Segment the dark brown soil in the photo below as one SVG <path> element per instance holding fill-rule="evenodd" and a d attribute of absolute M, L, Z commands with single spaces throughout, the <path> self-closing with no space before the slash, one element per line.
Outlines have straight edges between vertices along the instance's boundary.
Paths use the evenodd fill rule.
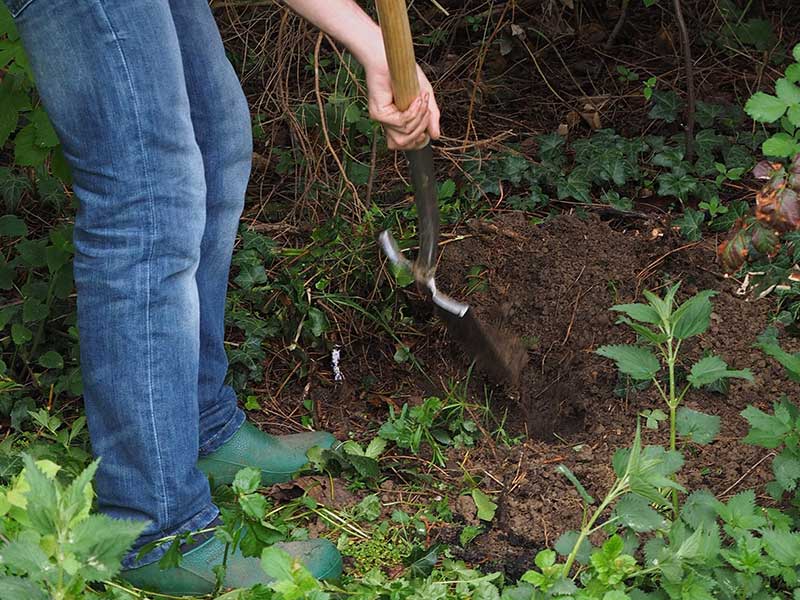
<path fill-rule="evenodd" d="M 463 557 L 515 575 L 528 566 L 535 551 L 581 523 L 581 499 L 570 483 L 553 469 L 559 462 L 569 466 L 593 496 L 602 497 L 612 481 L 611 458 L 616 449 L 630 445 L 638 415 L 643 409 L 664 408 L 653 389 L 614 395 L 619 382 L 613 363 L 593 353 L 602 344 L 631 342 L 635 339 L 626 327 L 615 324 L 610 305 L 640 300 L 643 288 L 663 292 L 664 285 L 681 280 L 680 301 L 703 289 L 717 290 L 710 329 L 685 345 L 687 363 L 709 350 L 721 356 L 732 368 L 753 370 L 754 383 L 734 380 L 727 395 L 702 391 L 688 394 L 685 406 L 722 417 L 722 428 L 717 440 L 705 446 L 689 444 L 684 448 L 687 463 L 678 476 L 688 490 L 707 488 L 724 498 L 751 486 L 759 490 L 770 479 L 768 451 L 740 444 L 748 425 L 738 414 L 750 403 L 766 410 L 782 393 L 797 398 L 800 386 L 786 380 L 780 367 L 751 346 L 768 324 L 775 304 L 769 300 L 749 301 L 735 294 L 739 283 L 722 277 L 715 262 L 713 241 L 688 244 L 655 223 L 625 230 L 624 223 L 609 224 L 595 217 L 561 216 L 541 225 L 528 224 L 521 215 L 511 214 L 489 226 L 473 223 L 471 237 L 445 244 L 437 279 L 439 288 L 468 301 L 482 321 L 517 336 L 527 345 L 530 360 L 519 392 L 489 385 L 483 377 L 473 375 L 469 391 L 479 402 L 489 389 L 497 418 L 507 412 L 506 431 L 528 435 L 525 442 L 510 448 L 485 439 L 472 451 L 453 450 L 451 465 L 433 475 L 462 481 L 465 469 L 486 491 L 498 494 L 500 509 L 488 532 L 471 542 Z M 367 374 L 390 386 L 404 382 L 400 396 L 348 385 L 314 390 L 324 424 L 344 436 L 384 417 L 383 403 L 416 402 L 427 395 L 440 392 L 450 378 L 466 377 L 468 363 L 447 337 L 441 324 L 431 319 L 413 349 L 431 379 L 427 380 L 411 369 L 401 374 L 396 365 L 358 360 L 345 366 L 354 382 Z M 485 265 L 486 289 L 466 296 L 468 270 L 475 265 Z M 663 426 L 660 431 L 644 430 L 644 443 L 665 444 L 669 435 Z M 464 523 L 474 519 L 465 503 L 452 498 L 452 509 Z M 440 534 L 456 545 L 460 526 Z"/>

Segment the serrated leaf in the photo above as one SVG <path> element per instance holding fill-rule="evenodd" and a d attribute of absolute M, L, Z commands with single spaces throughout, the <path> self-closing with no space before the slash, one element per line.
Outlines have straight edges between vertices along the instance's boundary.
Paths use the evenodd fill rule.
<path fill-rule="evenodd" d="M 669 526 L 669 522 L 660 514 L 651 507 L 648 501 L 644 498 L 635 494 L 626 494 L 617 503 L 614 509 L 614 515 L 618 518 L 618 522 L 638 533 L 653 531 L 659 529 L 665 529 Z"/>
<path fill-rule="evenodd" d="M 764 123 L 773 123 L 782 117 L 788 107 L 786 103 L 781 99 L 763 92 L 757 92 L 748 101 L 745 106 L 745 111 L 753 120 Z"/>
<path fill-rule="evenodd" d="M 795 354 L 791 354 L 785 351 L 777 343 L 761 342 L 754 345 L 766 354 L 779 362 L 787 371 L 788 376 L 795 381 L 800 381 L 800 355 Z"/>
<path fill-rule="evenodd" d="M 693 387 L 698 388 L 705 385 L 709 385 L 721 379 L 732 378 L 741 378 L 752 382 L 753 378 L 752 373 L 748 370 L 729 370 L 727 363 L 717 356 L 709 356 L 702 359 L 693 365 L 690 374 L 686 379 L 691 383 Z"/>
<path fill-rule="evenodd" d="M 764 547 L 768 554 L 782 565 L 789 567 L 794 567 L 800 564 L 800 534 L 795 532 L 776 530 L 766 530 L 762 529 L 760 531 Z"/>
<path fill-rule="evenodd" d="M 784 132 L 780 132 L 773 135 L 762 143 L 762 151 L 766 156 L 777 157 L 791 157 L 796 154 L 800 146 L 794 137 Z"/>
<path fill-rule="evenodd" d="M 617 366 L 620 371 L 636 380 L 649 380 L 653 378 L 659 370 L 661 366 L 658 360 L 654 354 L 648 350 L 637 346 L 623 345 L 609 345 L 598 348 L 595 352 L 599 355 L 614 360 Z"/>
<path fill-rule="evenodd" d="M 684 407 L 680 407 L 677 412 L 676 423 L 677 434 L 682 437 L 690 439 L 696 443 L 701 444 L 706 444 L 710 442 L 718 435 L 720 428 L 720 417 L 713 415 L 709 415 Z"/>
<path fill-rule="evenodd" d="M 580 536 L 579 532 L 575 531 L 567 531 L 561 535 L 553 547 L 561 556 L 567 556 L 572 552 L 576 545 Z M 592 548 L 591 544 L 587 538 L 584 538 L 581 543 L 576 555 L 576 560 L 582 564 L 588 564 Z"/>
<path fill-rule="evenodd" d="M 785 491 L 794 491 L 800 478 L 800 459 L 796 456 L 786 447 L 773 461 L 772 468 L 776 480 Z"/>
<path fill-rule="evenodd" d="M 477 515 L 479 519 L 486 521 L 491 521 L 494 517 L 498 506 L 492 501 L 490 497 L 477 488 L 472 490 L 471 495 L 477 509 Z"/>
<path fill-rule="evenodd" d="M 673 333 L 674 337 L 681 340 L 705 332 L 709 325 L 710 321 L 710 316 L 713 309 L 710 299 L 718 293 L 714 291 L 706 290 L 697 294 L 682 304 L 675 312 L 673 316 Z"/>
<path fill-rule="evenodd" d="M 237 494 L 250 494 L 256 491 L 261 484 L 261 471 L 257 469 L 249 467 L 245 467 L 236 473 L 232 486 L 234 490 Z"/>
<path fill-rule="evenodd" d="M 611 307 L 611 310 L 624 313 L 635 320 L 651 324 L 659 324 L 661 320 L 657 311 L 652 307 L 648 305 L 639 303 L 635 303 L 631 304 L 627 304 L 615 305 Z"/>

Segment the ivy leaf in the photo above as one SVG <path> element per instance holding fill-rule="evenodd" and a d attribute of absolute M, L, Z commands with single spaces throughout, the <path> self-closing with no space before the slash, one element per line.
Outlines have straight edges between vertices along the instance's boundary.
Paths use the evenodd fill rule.
<path fill-rule="evenodd" d="M 702 235 L 701 228 L 705 218 L 705 213 L 688 207 L 678 218 L 674 219 L 673 223 L 679 227 L 681 233 L 687 240 L 694 241 L 701 239 Z"/>
<path fill-rule="evenodd" d="M 745 106 L 745 111 L 753 120 L 764 123 L 773 123 L 782 117 L 788 107 L 786 103 L 781 99 L 763 92 L 757 92 L 748 101 Z"/>
<path fill-rule="evenodd" d="M 685 302 L 677 309 L 673 315 L 673 335 L 678 339 L 685 339 L 705 332 L 709 325 L 710 321 L 710 317 L 713 307 L 710 301 L 711 297 L 715 296 L 717 292 L 710 290 L 706 290 L 697 294 Z"/>
<path fill-rule="evenodd" d="M 596 351 L 597 354 L 615 361 L 620 372 L 633 378 L 640 381 L 652 379 L 660 369 L 660 363 L 654 354 L 648 350 L 637 346 L 625 345 L 609 345 L 600 347 Z"/>
<path fill-rule="evenodd" d="M 652 119 L 661 119 L 668 123 L 673 123 L 677 118 L 680 109 L 681 103 L 680 99 L 676 93 L 670 90 L 664 91 L 654 90 L 652 97 L 652 106 L 647 116 Z"/>
<path fill-rule="evenodd" d="M 492 501 L 490 497 L 477 488 L 472 490 L 471 495 L 474 502 L 477 508 L 477 515 L 479 519 L 486 521 L 491 521 L 494 517 L 498 506 Z"/>
<path fill-rule="evenodd" d="M 729 370 L 726 362 L 717 356 L 709 356 L 702 359 L 693 365 L 690 375 L 687 378 L 694 388 L 698 388 L 702 386 L 711 384 L 721 379 L 728 378 L 741 378 L 749 381 L 753 381 L 752 373 L 748 370 Z"/>
<path fill-rule="evenodd" d="M 677 413 L 676 422 L 677 433 L 682 437 L 690 439 L 699 444 L 706 444 L 710 442 L 718 435 L 720 428 L 720 417 L 706 414 L 684 407 L 680 407 Z"/>

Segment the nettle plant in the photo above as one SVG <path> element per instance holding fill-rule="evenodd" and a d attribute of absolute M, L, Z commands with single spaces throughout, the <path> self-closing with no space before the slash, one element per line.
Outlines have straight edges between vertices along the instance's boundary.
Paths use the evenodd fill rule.
<path fill-rule="evenodd" d="M 717 292 L 705 290 L 676 307 L 675 297 L 680 284 L 675 284 L 668 289 L 663 299 L 649 291 L 643 291 L 648 304 L 640 303 L 615 305 L 610 309 L 623 314 L 618 321 L 629 326 L 638 336 L 639 342 L 635 344 L 602 346 L 596 350 L 599 355 L 614 360 L 621 373 L 636 381 L 652 383 L 669 409 L 670 451 L 676 450 L 676 435 L 701 444 L 709 443 L 719 432 L 719 417 L 709 415 L 680 406 L 689 391 L 733 378 L 753 379 L 749 370 L 731 370 L 723 359 L 713 355 L 705 356 L 690 367 L 685 377 L 680 377 L 681 348 L 685 340 L 703 334 L 709 326 L 713 306 L 710 300 Z M 677 514 L 677 493 L 673 497 L 674 507 Z M 666 370 L 666 378 L 661 377 Z"/>

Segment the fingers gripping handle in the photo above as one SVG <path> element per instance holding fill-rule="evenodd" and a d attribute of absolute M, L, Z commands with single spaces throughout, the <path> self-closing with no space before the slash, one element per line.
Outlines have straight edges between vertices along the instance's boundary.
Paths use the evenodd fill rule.
<path fill-rule="evenodd" d="M 390 73 L 395 104 L 402 111 L 406 111 L 419 94 L 419 84 L 410 27 L 405 0 L 376 0 L 376 4 Z"/>

